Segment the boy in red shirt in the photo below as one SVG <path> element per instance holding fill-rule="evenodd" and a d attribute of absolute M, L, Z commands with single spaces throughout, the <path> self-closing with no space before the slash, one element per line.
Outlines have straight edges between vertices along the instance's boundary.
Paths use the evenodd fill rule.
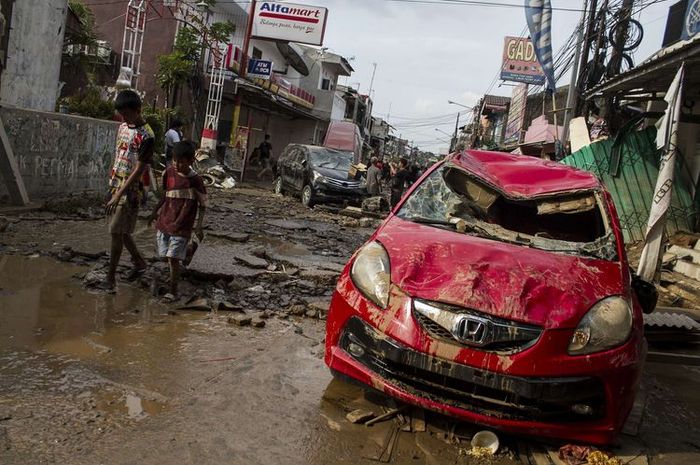
<path fill-rule="evenodd" d="M 197 221 L 195 232 L 200 241 L 204 238 L 202 227 L 207 201 L 206 190 L 202 179 L 191 167 L 195 157 L 195 146 L 190 142 L 180 142 L 173 145 L 173 161 L 163 174 L 163 196 L 158 204 L 154 209 L 149 222 L 156 220 L 158 253 L 161 258 L 167 258 L 170 269 L 170 292 L 164 296 L 165 300 L 173 301 L 178 299 L 178 283 L 181 264 L 186 258 L 188 244 Z"/>

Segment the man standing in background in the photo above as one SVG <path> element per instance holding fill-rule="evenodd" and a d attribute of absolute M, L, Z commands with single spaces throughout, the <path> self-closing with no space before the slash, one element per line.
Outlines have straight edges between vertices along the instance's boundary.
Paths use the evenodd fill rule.
<path fill-rule="evenodd" d="M 370 196 L 379 196 L 381 192 L 381 177 L 382 173 L 379 165 L 379 161 L 377 157 L 372 157 L 370 161 L 370 166 L 367 171 L 367 190 Z"/>
<path fill-rule="evenodd" d="M 272 146 L 270 142 L 270 135 L 266 134 L 263 142 L 258 146 L 260 161 L 263 169 L 258 175 L 258 179 L 262 179 L 263 175 L 267 172 L 272 173 L 271 156 L 272 158 Z"/>

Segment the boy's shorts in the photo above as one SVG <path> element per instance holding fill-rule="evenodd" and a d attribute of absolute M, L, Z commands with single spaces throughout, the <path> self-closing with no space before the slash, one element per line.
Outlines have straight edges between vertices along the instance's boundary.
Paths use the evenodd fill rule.
<path fill-rule="evenodd" d="M 188 238 L 177 236 L 172 236 L 157 230 L 157 245 L 159 258 L 172 258 L 180 260 L 185 260 L 187 252 L 187 247 L 189 240 Z"/>
<path fill-rule="evenodd" d="M 138 206 L 133 205 L 127 201 L 126 196 L 123 196 L 120 200 L 114 212 L 109 219 L 109 230 L 110 234 L 133 234 L 135 229 L 138 217 Z"/>

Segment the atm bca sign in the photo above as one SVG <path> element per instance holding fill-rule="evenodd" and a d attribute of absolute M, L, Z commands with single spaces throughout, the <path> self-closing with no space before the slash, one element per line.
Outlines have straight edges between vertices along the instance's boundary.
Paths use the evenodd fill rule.
<path fill-rule="evenodd" d="M 255 7 L 253 22 L 252 36 L 258 38 L 303 43 L 314 45 L 322 45 L 324 36 L 327 17 L 327 8 L 296 4 L 273 2 L 258 2 Z"/>

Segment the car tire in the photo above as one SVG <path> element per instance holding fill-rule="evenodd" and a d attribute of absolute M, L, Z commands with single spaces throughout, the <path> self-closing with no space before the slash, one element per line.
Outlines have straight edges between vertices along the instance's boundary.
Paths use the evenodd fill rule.
<path fill-rule="evenodd" d="M 277 177 L 274 182 L 273 186 L 274 192 L 275 194 L 284 196 L 285 194 L 283 186 L 283 182 L 281 177 Z"/>
<path fill-rule="evenodd" d="M 315 203 L 314 195 L 312 187 L 307 183 L 302 190 L 301 197 L 301 201 L 304 206 L 308 208 L 312 208 Z"/>

